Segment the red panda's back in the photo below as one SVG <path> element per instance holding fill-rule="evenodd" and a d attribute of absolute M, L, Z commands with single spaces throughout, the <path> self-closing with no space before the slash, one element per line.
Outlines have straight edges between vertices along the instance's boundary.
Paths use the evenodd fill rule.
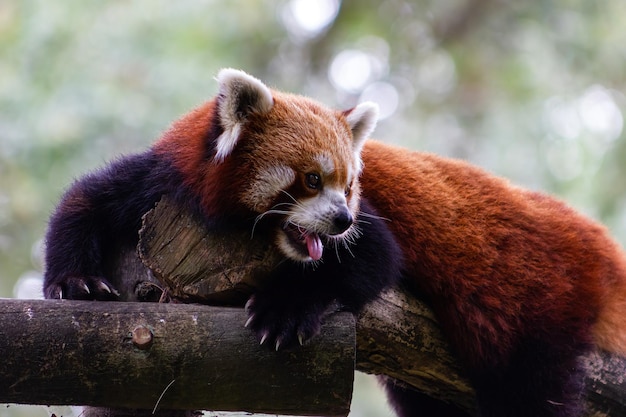
<path fill-rule="evenodd" d="M 626 353 L 626 281 L 626 262 L 622 250 L 609 236 L 604 227 L 579 214 L 563 203 L 544 194 L 524 190 L 464 162 L 398 148 L 369 140 L 363 149 L 364 170 L 361 179 L 364 196 L 373 203 L 382 216 L 390 218 L 389 224 L 402 246 L 406 260 L 406 275 L 429 296 L 443 326 L 457 329 L 451 336 L 454 343 L 468 345 L 467 340 L 477 340 L 468 356 L 479 360 L 504 353 L 521 338 L 532 332 L 545 332 L 547 337 L 565 326 L 578 340 L 591 339 L 589 323 L 598 322 L 594 336 L 599 346 Z M 485 351 L 485 346 L 496 347 L 499 351 Z"/>

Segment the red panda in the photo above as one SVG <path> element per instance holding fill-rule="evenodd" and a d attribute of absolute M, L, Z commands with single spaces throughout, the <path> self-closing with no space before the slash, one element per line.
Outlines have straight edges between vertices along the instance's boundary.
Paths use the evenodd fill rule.
<path fill-rule="evenodd" d="M 317 333 L 324 315 L 336 305 L 356 313 L 400 276 L 400 250 L 386 224 L 360 196 L 358 177 L 362 169 L 360 154 L 363 143 L 376 124 L 377 108 L 373 103 L 364 103 L 347 112 L 331 110 L 308 99 L 272 91 L 257 79 L 240 71 L 225 69 L 218 74 L 219 92 L 216 97 L 179 120 L 146 152 L 124 157 L 78 180 L 67 190 L 50 219 L 46 236 L 44 291 L 46 298 L 93 299 L 99 300 L 132 299 L 133 285 L 119 280 L 111 271 L 121 253 L 126 254 L 136 248 L 142 216 L 165 195 L 199 216 L 210 230 L 244 230 L 273 242 L 285 258 L 272 272 L 271 280 L 247 300 L 249 316 L 246 325 L 255 331 L 261 343 L 269 342 L 276 348 L 304 342 Z"/>
<path fill-rule="evenodd" d="M 203 217 L 210 228 L 244 228 L 268 235 L 287 260 L 274 272 L 271 283 L 250 298 L 248 325 L 262 342 L 270 341 L 275 348 L 301 342 L 315 335 L 326 310 L 336 302 L 355 313 L 387 287 L 401 282 L 427 296 L 449 341 L 466 368 L 477 392 L 477 405 L 481 416 L 576 416 L 580 415 L 583 377 L 579 357 L 595 346 L 626 355 L 626 323 L 621 313 L 626 303 L 626 258 L 604 228 L 547 195 L 521 189 L 466 163 L 365 140 L 375 126 L 376 106 L 366 103 L 346 112 L 334 111 L 310 99 L 271 90 L 258 80 L 240 71 L 224 70 L 217 77 L 220 86 L 218 96 L 180 119 L 145 153 L 129 156 L 81 179 L 68 190 L 51 219 L 47 235 L 45 294 L 49 298 L 117 299 L 115 277 L 106 276 L 106 264 L 114 252 L 135 244 L 141 216 L 165 193 Z M 384 383 L 398 416 L 467 415 L 459 409 L 433 401 L 387 378 Z"/>

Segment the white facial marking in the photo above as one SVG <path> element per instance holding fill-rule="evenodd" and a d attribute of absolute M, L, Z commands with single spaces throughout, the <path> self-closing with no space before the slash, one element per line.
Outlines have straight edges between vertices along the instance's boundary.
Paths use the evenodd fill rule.
<path fill-rule="evenodd" d="M 326 235 L 330 235 L 335 234 L 334 220 L 337 214 L 342 208 L 347 207 L 344 191 L 331 188 L 326 188 L 314 197 L 300 201 L 298 205 L 294 207 L 289 217 L 290 221 L 307 229 L 314 232 Z"/>
<path fill-rule="evenodd" d="M 303 262 L 307 262 L 312 259 L 307 255 L 305 255 L 298 250 L 294 248 L 286 234 L 280 232 L 277 236 L 276 244 L 287 257 L 294 260 Z"/>
<path fill-rule="evenodd" d="M 329 155 L 325 154 L 320 154 L 315 157 L 315 160 L 318 162 L 322 172 L 324 175 L 328 175 L 332 174 L 335 170 L 335 165 L 333 160 Z"/>
<path fill-rule="evenodd" d="M 325 188 L 312 198 L 301 200 L 290 208 L 290 213 L 287 217 L 287 222 L 301 230 L 318 235 L 322 240 L 324 245 L 328 244 L 335 245 L 342 244 L 346 246 L 354 243 L 360 234 L 358 226 L 352 225 L 345 230 L 338 230 L 335 221 L 338 214 L 347 208 L 356 218 L 355 208 L 349 206 L 343 190 L 339 190 L 335 188 Z M 310 262 L 314 261 L 302 246 L 294 245 L 293 238 L 289 238 L 286 232 L 282 231 L 277 234 L 276 244 L 286 256 L 294 260 L 304 262 Z M 302 240 L 299 245 L 305 245 Z"/>
<path fill-rule="evenodd" d="M 295 181 L 296 175 L 292 169 L 283 165 L 276 165 L 259 171 L 252 182 L 248 191 L 245 196 L 244 201 L 249 207 L 258 212 L 263 212 L 269 209 L 269 205 L 278 195 L 281 191 L 286 189 Z"/>

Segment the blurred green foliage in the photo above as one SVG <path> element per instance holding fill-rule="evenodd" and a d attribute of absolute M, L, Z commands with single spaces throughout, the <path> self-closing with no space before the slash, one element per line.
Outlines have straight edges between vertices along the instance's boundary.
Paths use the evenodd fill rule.
<path fill-rule="evenodd" d="M 346 108 L 365 98 L 380 102 L 384 118 L 377 129 L 376 137 L 405 146 L 469 160 L 522 185 L 555 193 L 609 226 L 620 241 L 626 242 L 626 145 L 624 126 L 626 71 L 626 3 L 622 0 L 537 0 L 530 2 L 479 0 L 356 0 L 162 1 L 1 0 L 0 5 L 0 297 L 12 297 L 17 279 L 40 276 L 42 238 L 48 216 L 63 190 L 77 176 L 121 154 L 146 147 L 178 116 L 215 94 L 214 76 L 220 68 L 228 66 L 244 69 L 280 89 L 306 94 L 334 106 Z"/>

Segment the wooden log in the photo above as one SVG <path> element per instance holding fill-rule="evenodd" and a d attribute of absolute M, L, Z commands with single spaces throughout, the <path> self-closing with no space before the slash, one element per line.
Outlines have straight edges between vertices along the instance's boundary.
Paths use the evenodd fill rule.
<path fill-rule="evenodd" d="M 357 356 L 356 369 L 368 373 L 388 376 L 403 382 L 432 397 L 456 405 L 476 416 L 473 388 L 464 375 L 463 370 L 454 357 L 438 326 L 437 321 L 429 308 L 423 303 L 407 292 L 399 289 L 392 289 L 381 295 L 379 299 L 370 304 L 357 319 Z M 586 406 L 585 417 L 626 417 L 626 359 L 603 351 L 595 351 L 582 358 L 586 370 Z"/>
<path fill-rule="evenodd" d="M 453 355 L 438 326 L 437 321 L 431 310 L 406 292 L 394 288 L 382 294 L 380 298 L 369 304 L 358 318 L 357 325 L 357 354 L 356 369 L 368 373 L 388 376 L 401 381 L 437 399 L 454 404 L 473 413 L 475 412 L 474 399 L 474 392 Z"/>
<path fill-rule="evenodd" d="M 276 352 L 265 346 L 260 346 L 251 332 L 243 327 L 247 315 L 240 309 L 183 304 L 108 302 L 86 302 L 61 300 L 0 300 L 0 403 L 100 406 L 151 410 L 138 415 L 150 415 L 152 411 L 199 409 L 258 412 L 282 414 L 346 416 L 349 411 L 352 389 L 355 350 L 354 317 L 346 313 L 332 315 L 323 326 L 321 336 L 299 349 Z M 127 412 L 113 415 L 134 415 Z"/>
<path fill-rule="evenodd" d="M 401 288 L 393 288 L 369 305 L 357 320 L 357 356 L 356 369 L 369 373 L 390 376 L 437 399 L 455 404 L 475 415 L 474 392 L 440 331 L 435 318 L 428 306 L 413 294 Z M 205 230 L 201 222 L 165 200 L 144 217 L 144 227 L 140 235 L 139 253 L 142 259 L 165 285 L 166 289 L 182 299 L 210 300 L 225 294 L 226 299 L 236 293 L 241 282 L 248 291 L 252 290 L 276 262 L 276 253 L 267 256 L 271 244 L 261 241 L 241 250 L 251 250 L 242 258 L 240 254 L 230 257 L 236 247 L 250 245 L 250 236 L 214 237 Z M 626 359 L 603 352 L 594 352 L 583 359 L 587 370 L 587 417 L 626 417 Z M 205 254 L 195 258 L 182 273 L 178 260 L 190 258 L 194 252 Z M 255 260 L 250 269 L 242 265 L 241 259 Z M 181 225 L 185 225 L 186 232 L 195 236 L 181 238 Z M 188 277 L 201 277 L 201 285 Z M 204 277 L 201 271 L 212 271 Z M 199 242 L 190 246 L 187 241 Z M 209 250 L 202 249 L 203 245 L 208 245 Z"/>

